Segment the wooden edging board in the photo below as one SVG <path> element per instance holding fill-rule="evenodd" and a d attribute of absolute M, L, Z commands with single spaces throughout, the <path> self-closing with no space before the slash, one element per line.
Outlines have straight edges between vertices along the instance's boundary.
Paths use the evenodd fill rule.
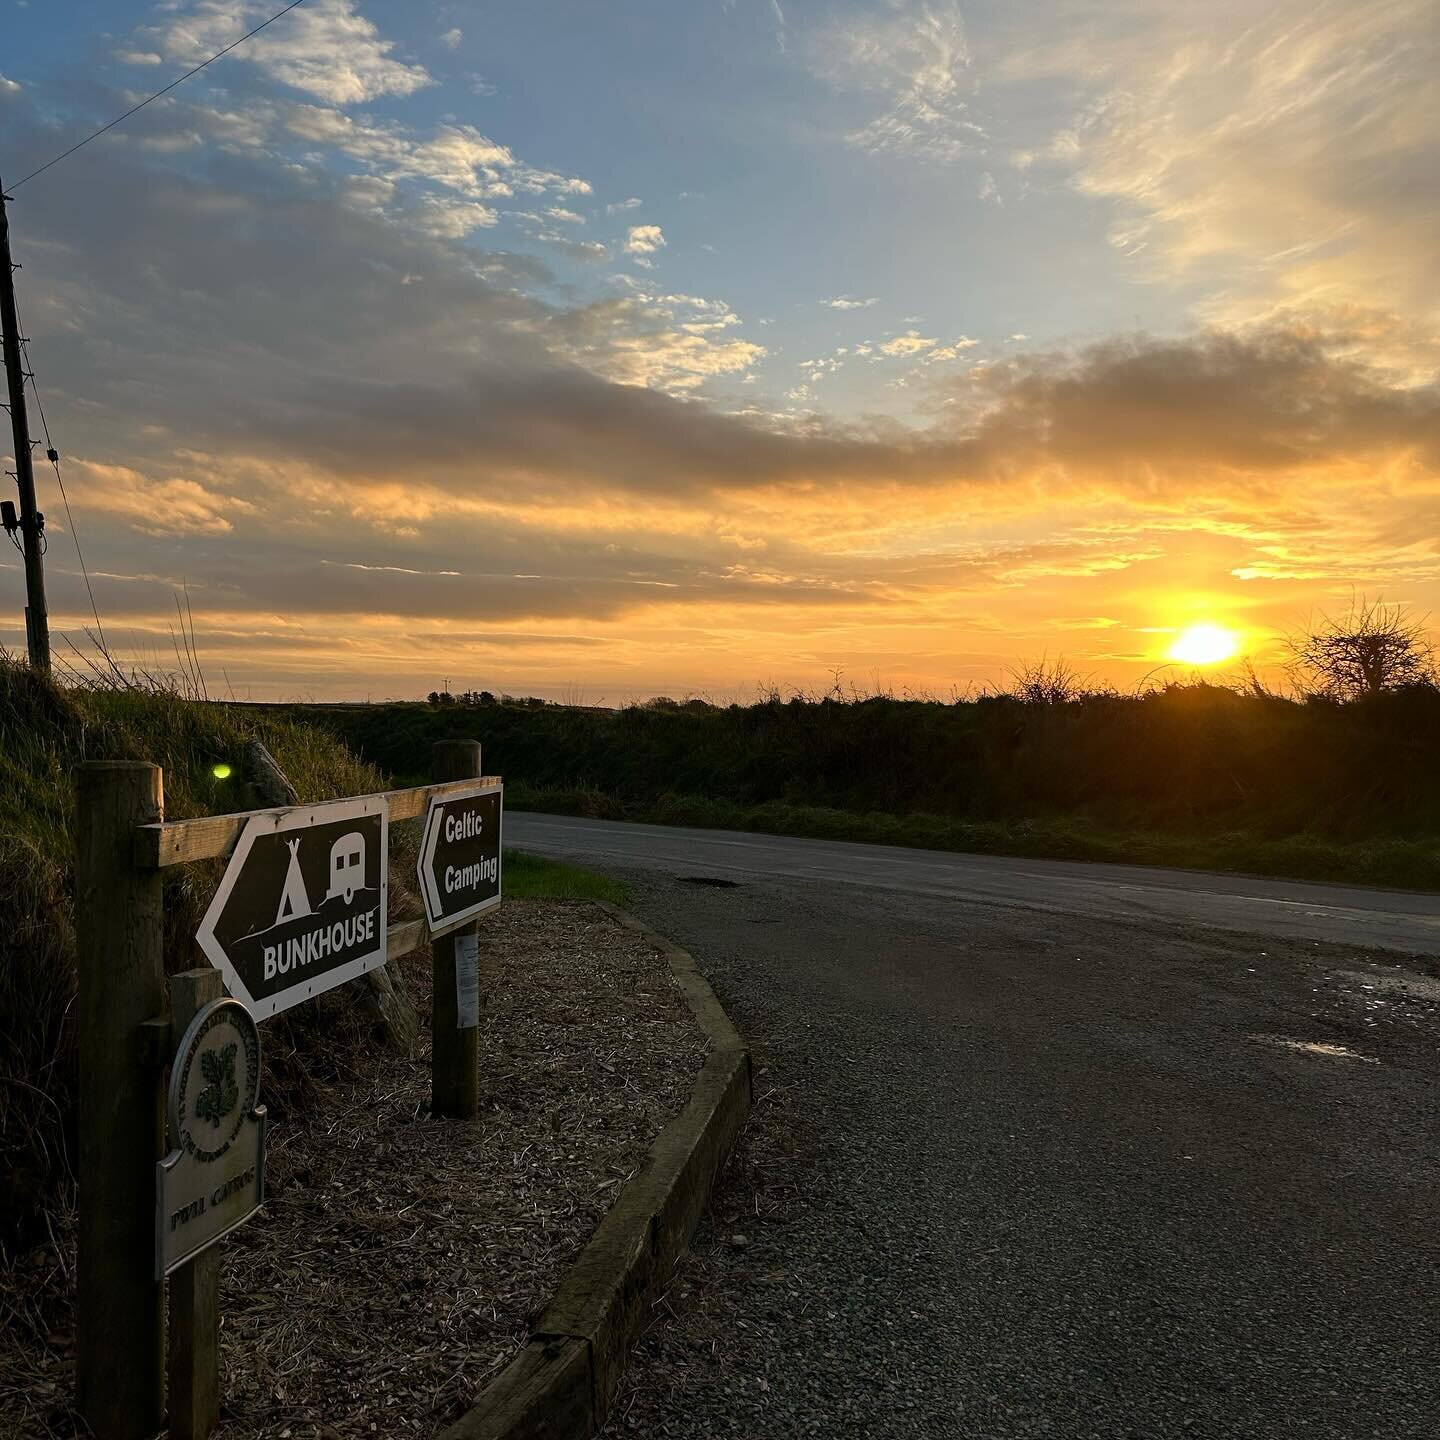
<path fill-rule="evenodd" d="M 627 1360 L 647 1321 L 652 1301 L 687 1248 L 719 1174 L 749 1114 L 753 1097 L 750 1053 L 691 956 L 616 906 L 600 904 L 615 922 L 644 936 L 665 958 L 692 1012 L 713 1045 L 683 1111 L 662 1130 L 643 1169 L 627 1183 L 565 1279 L 521 1352 L 486 1388 L 474 1408 L 440 1435 L 443 1440 L 586 1440 L 604 1424 Z"/>

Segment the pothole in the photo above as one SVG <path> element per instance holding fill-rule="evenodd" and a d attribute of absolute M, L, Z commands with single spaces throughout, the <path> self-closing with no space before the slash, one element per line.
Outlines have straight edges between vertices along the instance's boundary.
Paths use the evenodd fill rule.
<path fill-rule="evenodd" d="M 724 889 L 733 888 L 739 888 L 739 882 L 723 878 L 706 876 L 678 876 L 679 883 L 703 887 Z"/>
<path fill-rule="evenodd" d="M 1257 1035 L 1249 1037 L 1254 1041 L 1317 1056 L 1357 1061 L 1370 1064 L 1379 1064 L 1378 1058 L 1364 1055 L 1332 1042 L 1308 1041 L 1276 1036 Z"/>

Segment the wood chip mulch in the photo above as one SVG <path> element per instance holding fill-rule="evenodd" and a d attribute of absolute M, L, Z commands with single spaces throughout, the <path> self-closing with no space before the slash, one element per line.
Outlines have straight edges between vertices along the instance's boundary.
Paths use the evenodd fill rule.
<path fill-rule="evenodd" d="M 304 1105 L 272 1106 L 266 1211 L 224 1243 L 221 1354 L 224 1440 L 329 1440 L 368 1435 L 431 1435 L 463 1413 L 512 1354 L 663 1125 L 683 1107 L 706 1046 L 660 955 L 593 905 L 563 902 L 512 902 L 482 924 L 481 1119 L 475 1123 L 433 1120 L 428 1113 L 429 970 L 425 951 L 401 964 L 422 1017 L 421 1046 L 413 1059 L 374 1049 L 306 1090 Z M 0 1435 L 45 1438 L 85 1434 L 73 1414 L 73 1217 L 61 1216 L 50 1239 L 25 1254 L 0 1256 Z"/>

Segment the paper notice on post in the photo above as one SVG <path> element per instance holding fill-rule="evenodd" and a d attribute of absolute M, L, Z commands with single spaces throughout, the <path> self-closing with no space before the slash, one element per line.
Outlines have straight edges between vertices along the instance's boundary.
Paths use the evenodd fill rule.
<path fill-rule="evenodd" d="M 462 933 L 455 936 L 453 947 L 456 983 L 457 1028 L 466 1029 L 478 1026 L 479 1010 L 479 938 L 474 933 Z"/>

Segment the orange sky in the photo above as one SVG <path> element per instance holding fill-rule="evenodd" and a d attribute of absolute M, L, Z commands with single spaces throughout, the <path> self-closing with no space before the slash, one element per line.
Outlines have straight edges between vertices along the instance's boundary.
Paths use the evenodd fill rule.
<path fill-rule="evenodd" d="M 611 17 L 577 40 L 524 27 L 484 36 L 350 0 L 318 0 L 310 16 L 18 191 L 14 222 L 26 326 L 106 635 L 118 654 L 162 669 L 172 664 L 176 593 L 187 593 L 211 690 L 258 698 L 416 695 L 444 685 L 613 703 L 657 693 L 745 699 L 762 683 L 951 695 L 1044 655 L 1125 688 L 1154 675 L 1185 626 L 1220 625 L 1263 671 L 1280 657 L 1279 636 L 1363 593 L 1433 611 L 1440 596 L 1440 204 L 1440 15 L 1429 1 L 1189 5 L 1176 0 L 1023 7 L 900 0 L 681 17 L 644 6 L 653 51 Z M 86 88 L 49 60 L 36 14 L 0 79 L 6 174 L 31 169 L 135 92 L 229 35 L 245 5 L 134 5 L 93 44 L 104 85 Z M 66 513 L 43 470 L 55 630 L 83 649 L 93 623 Z M 22 645 L 19 556 L 0 566 L 1 643 Z M 715 64 L 666 70 L 709 47 Z"/>

